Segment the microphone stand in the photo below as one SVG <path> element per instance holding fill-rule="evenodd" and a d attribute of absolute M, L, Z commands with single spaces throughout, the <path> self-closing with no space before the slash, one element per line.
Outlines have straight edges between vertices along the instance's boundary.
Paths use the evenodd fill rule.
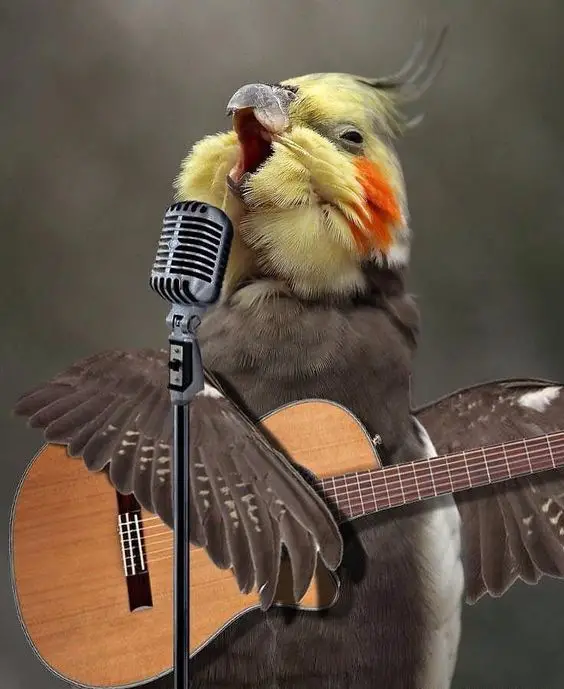
<path fill-rule="evenodd" d="M 190 650 L 189 637 L 190 623 L 189 578 L 190 574 L 189 561 L 190 538 L 189 499 L 190 403 L 198 392 L 204 389 L 204 376 L 200 350 L 196 337 L 196 331 L 204 308 L 194 305 L 173 304 L 166 321 L 171 329 L 169 340 L 169 385 L 173 416 L 173 447 L 172 492 L 174 528 L 174 578 L 173 582 L 174 614 L 174 689 L 189 689 L 189 664 Z"/>

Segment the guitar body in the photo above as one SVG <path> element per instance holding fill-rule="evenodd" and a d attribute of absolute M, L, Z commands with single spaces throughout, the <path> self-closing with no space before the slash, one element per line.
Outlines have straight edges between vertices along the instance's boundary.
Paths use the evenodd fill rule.
<path fill-rule="evenodd" d="M 50 670 L 66 680 L 85 687 L 125 687 L 153 680 L 172 669 L 173 626 L 172 532 L 158 518 L 139 507 L 131 496 L 119 496 L 103 473 L 90 473 L 79 459 L 69 458 L 64 446 L 46 445 L 33 460 L 21 482 L 13 507 L 11 529 L 11 560 L 13 584 L 20 619 L 32 647 Z M 305 401 L 284 407 L 261 420 L 264 428 L 289 457 L 320 478 L 376 468 L 379 463 L 374 446 L 361 424 L 346 409 L 327 401 Z M 259 604 L 257 593 L 242 595 L 230 570 L 218 570 L 202 548 L 190 548 L 191 655 L 195 654 L 230 622 Z M 276 604 L 317 610 L 332 606 L 338 595 L 338 580 L 319 563 L 313 581 L 301 602 L 293 600 L 290 566 L 282 567 Z M 133 560 L 133 536 L 138 534 L 141 548 Z M 130 563 L 144 564 L 144 574 L 136 574 Z"/>

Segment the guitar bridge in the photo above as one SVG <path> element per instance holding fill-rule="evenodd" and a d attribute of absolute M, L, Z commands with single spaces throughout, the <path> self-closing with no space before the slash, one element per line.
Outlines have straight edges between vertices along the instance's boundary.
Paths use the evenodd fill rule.
<path fill-rule="evenodd" d="M 152 597 L 145 545 L 141 507 L 133 495 L 122 495 L 116 491 L 118 507 L 118 531 L 123 568 L 127 586 L 130 610 L 133 612 L 153 607 Z"/>

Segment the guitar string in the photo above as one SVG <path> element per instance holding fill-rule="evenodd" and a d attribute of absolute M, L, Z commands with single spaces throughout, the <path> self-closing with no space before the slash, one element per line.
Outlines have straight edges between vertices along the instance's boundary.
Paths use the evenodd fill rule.
<path fill-rule="evenodd" d="M 379 473 L 387 469 L 402 467 L 402 472 L 409 464 L 415 471 L 418 465 L 428 464 L 434 478 L 440 481 L 444 475 L 452 478 L 452 471 L 468 467 L 468 455 L 473 452 L 482 452 L 481 449 L 464 451 L 465 457 L 455 460 L 436 470 L 432 469 L 431 464 L 445 460 L 445 455 L 425 460 L 418 460 L 390 466 L 380 469 L 376 468 L 358 472 L 352 472 L 328 478 L 318 479 L 317 484 L 326 481 L 337 481 L 358 476 L 360 480 L 358 484 L 363 489 L 377 485 Z M 555 453 L 564 446 L 564 438 L 559 442 L 552 442 L 550 447 L 534 448 L 528 450 L 523 458 L 524 467 L 530 469 L 530 459 L 534 460 L 543 455 L 550 456 L 554 464 Z M 507 469 L 509 461 L 523 454 L 523 450 L 516 447 L 512 454 L 503 450 L 498 456 L 484 463 L 491 472 L 502 466 Z M 415 478 L 407 477 L 401 479 L 396 476 L 389 476 L 390 483 L 412 481 L 421 487 L 430 485 L 423 480 L 415 482 Z M 144 517 L 139 523 L 143 526 L 149 522 L 154 521 L 163 522 L 159 516 Z M 335 490 L 331 489 L 331 495 L 342 497 L 347 494 L 336 486 Z M 545 470 L 559 468 L 554 466 L 544 467 Z M 508 480 L 513 477 L 510 475 L 502 480 Z M 515 440 L 512 444 L 525 442 Z M 564 435 L 564 432 L 552 435 Z M 537 439 L 544 441 L 544 437 Z M 154 528 L 148 525 L 147 529 Z"/>
<path fill-rule="evenodd" d="M 146 541 L 151 541 L 151 545 L 158 545 L 166 543 L 170 544 L 173 535 L 171 530 L 166 527 L 158 533 L 144 539 Z M 172 555 L 170 548 L 164 548 L 156 550 L 152 550 L 150 554 L 151 558 L 151 562 L 157 562 L 164 559 L 169 559 Z M 559 453 L 558 449 L 564 445 L 564 441 L 557 446 L 559 447 L 554 446 L 555 452 L 551 453 L 555 459 L 564 458 L 564 453 Z M 386 497 L 398 497 L 403 492 L 401 491 L 391 492 L 386 494 Z M 134 564 L 134 555 L 127 555 L 126 560 L 128 565 Z M 349 500 L 346 505 L 351 509 L 359 507 L 360 503 L 353 504 L 353 502 Z M 154 558 L 153 556 L 160 553 L 169 553 L 164 557 Z M 418 484 L 422 487 L 425 486 L 428 487 L 433 483 L 429 481 L 429 482 Z M 153 540 L 156 538 L 154 537 L 167 536 L 169 537 L 159 540 Z M 525 466 L 529 465 L 528 460 L 523 460 Z M 132 551 L 132 547 L 125 546 L 128 550 Z M 341 498 L 346 493 L 341 493 L 340 496 Z M 534 452 L 541 452 L 540 448 Z M 339 498 L 339 492 L 335 493 Z M 376 507 L 376 501 L 374 501 L 374 507 Z M 151 529 L 156 527 L 147 527 Z M 125 535 L 123 531 L 121 535 Z M 154 525 L 158 527 L 160 525 Z"/>

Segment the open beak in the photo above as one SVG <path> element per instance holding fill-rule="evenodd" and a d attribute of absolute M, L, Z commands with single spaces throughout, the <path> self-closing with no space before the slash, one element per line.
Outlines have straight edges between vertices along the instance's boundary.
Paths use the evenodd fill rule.
<path fill-rule="evenodd" d="M 296 96 L 295 92 L 278 85 L 259 84 L 244 85 L 231 98 L 227 107 L 227 114 L 233 118 L 233 126 L 238 135 L 241 151 L 237 162 L 228 175 L 227 183 L 231 191 L 238 197 L 242 197 L 242 188 L 252 175 L 263 165 L 273 152 L 272 144 L 273 138 L 287 130 L 290 126 L 289 113 L 289 106 Z"/>
<path fill-rule="evenodd" d="M 269 85 L 268 84 L 249 84 L 242 87 L 232 96 L 227 106 L 227 115 L 236 115 L 237 113 L 246 110 L 251 110 L 256 119 L 264 129 L 272 134 L 281 133 L 289 127 L 289 120 L 288 113 L 290 104 L 296 97 L 295 92 L 278 85 Z"/>

